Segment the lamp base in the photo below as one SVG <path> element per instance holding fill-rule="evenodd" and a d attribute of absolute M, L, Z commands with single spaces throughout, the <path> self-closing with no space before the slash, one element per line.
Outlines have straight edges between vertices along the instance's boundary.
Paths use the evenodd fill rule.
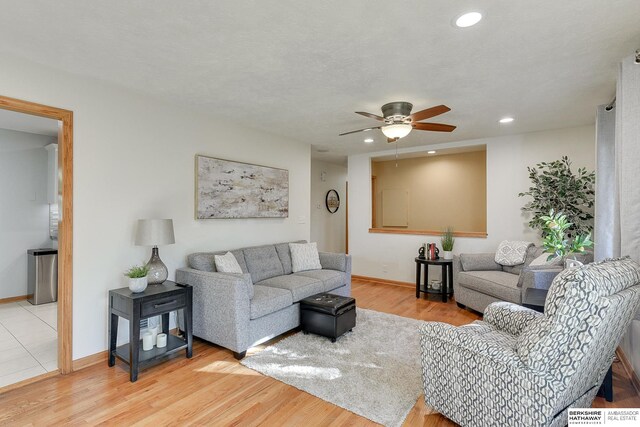
<path fill-rule="evenodd" d="M 158 246 L 154 246 L 152 250 L 152 254 L 149 260 L 146 265 L 149 267 L 148 278 L 148 285 L 156 285 L 164 283 L 167 279 L 168 275 L 168 270 L 166 266 L 162 261 L 159 256 Z"/>

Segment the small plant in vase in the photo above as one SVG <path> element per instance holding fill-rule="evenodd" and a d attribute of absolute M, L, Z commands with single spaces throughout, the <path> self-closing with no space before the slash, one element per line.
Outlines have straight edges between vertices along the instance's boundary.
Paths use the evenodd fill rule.
<path fill-rule="evenodd" d="M 441 239 L 441 243 L 443 251 L 443 259 L 448 260 L 453 259 L 453 255 L 452 251 L 455 243 L 454 232 L 452 227 L 447 227 L 443 233 Z"/>
<path fill-rule="evenodd" d="M 591 239 L 591 233 L 577 235 L 571 241 L 564 235 L 573 225 L 562 212 L 556 212 L 552 209 L 549 214 L 540 218 L 543 222 L 543 246 L 549 254 L 547 261 L 551 261 L 555 258 L 561 258 L 574 253 L 584 253 L 586 249 L 592 247 L 594 243 Z"/>
<path fill-rule="evenodd" d="M 145 265 L 143 266 L 133 266 L 123 274 L 129 278 L 129 288 L 132 292 L 137 293 L 143 292 L 147 288 L 148 280 L 149 267 Z"/>

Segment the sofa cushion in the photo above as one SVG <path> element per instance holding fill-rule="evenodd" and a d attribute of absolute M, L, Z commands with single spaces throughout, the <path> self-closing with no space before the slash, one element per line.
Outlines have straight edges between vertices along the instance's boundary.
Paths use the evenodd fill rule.
<path fill-rule="evenodd" d="M 309 277 L 294 275 L 285 275 L 281 276 L 270 278 L 255 284 L 257 285 L 266 286 L 289 290 L 293 298 L 293 302 L 297 302 L 309 296 L 324 292 L 324 283 L 320 280 Z"/>
<path fill-rule="evenodd" d="M 298 272 L 312 270 L 318 270 L 322 269 L 316 242 L 302 244 L 292 243 L 289 244 L 291 253 L 292 267 L 293 272 Z"/>
<path fill-rule="evenodd" d="M 227 251 L 222 251 L 218 252 L 201 252 L 188 255 L 188 263 L 189 267 L 201 271 L 216 272 L 217 270 L 215 266 L 215 255 L 225 255 Z M 230 251 L 236 259 L 243 273 L 248 273 L 248 271 L 243 252 L 242 250 L 233 250 L 235 251 Z"/>
<path fill-rule="evenodd" d="M 514 274 L 520 275 L 524 267 L 530 266 L 531 262 L 544 253 L 544 247 L 538 247 L 532 244 L 527 250 L 525 261 L 523 264 L 512 266 L 503 266 L 503 271 Z"/>
<path fill-rule="evenodd" d="M 466 271 L 458 273 L 457 278 L 458 284 L 472 290 L 489 295 L 502 300 L 521 304 L 521 289 L 517 286 L 519 276 L 501 271 Z"/>
<path fill-rule="evenodd" d="M 265 286 L 255 285 L 254 288 L 254 296 L 250 303 L 250 319 L 256 319 L 263 316 L 277 311 L 287 307 L 293 304 L 292 294 L 288 290 Z"/>
<path fill-rule="evenodd" d="M 226 273 L 231 273 L 242 274 L 242 270 L 234 255 L 230 252 L 228 252 L 224 255 L 214 255 L 215 264 L 217 272 Z"/>
<path fill-rule="evenodd" d="M 274 245 L 266 245 L 257 247 L 245 248 L 243 251 L 246 264 L 249 273 L 251 274 L 254 284 L 269 278 L 283 275 L 284 271 Z"/>
<path fill-rule="evenodd" d="M 332 270 L 326 270 L 313 270 L 296 273 L 295 272 L 294 276 L 304 276 L 319 280 L 323 282 L 323 292 L 327 292 L 345 285 L 345 273 L 340 271 Z"/>
<path fill-rule="evenodd" d="M 502 271 L 502 266 L 495 262 L 495 253 L 477 253 L 475 254 L 460 254 L 460 260 L 461 264 L 464 271 Z"/>
<path fill-rule="evenodd" d="M 516 266 L 524 263 L 527 255 L 528 249 L 533 243 L 525 241 L 516 241 L 504 240 L 498 246 L 495 257 L 495 262 L 504 266 Z"/>

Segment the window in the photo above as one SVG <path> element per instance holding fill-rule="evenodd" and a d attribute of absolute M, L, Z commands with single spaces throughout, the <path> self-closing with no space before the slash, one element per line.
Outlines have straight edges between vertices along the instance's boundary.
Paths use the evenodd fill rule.
<path fill-rule="evenodd" d="M 408 234 L 438 234 L 450 225 L 459 236 L 486 237 L 486 145 L 455 149 L 441 150 L 434 154 L 420 153 L 409 158 L 402 158 L 398 160 L 386 158 L 372 158 L 372 225 L 371 232 L 384 232 Z"/>

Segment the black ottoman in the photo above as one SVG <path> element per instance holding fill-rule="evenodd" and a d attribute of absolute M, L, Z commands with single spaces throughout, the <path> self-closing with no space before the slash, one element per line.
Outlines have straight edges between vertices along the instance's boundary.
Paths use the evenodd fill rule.
<path fill-rule="evenodd" d="M 356 307 L 354 298 L 341 296 L 327 293 L 322 293 L 311 296 L 300 301 L 301 319 L 301 325 L 303 333 L 306 334 L 310 332 L 330 338 L 331 342 L 335 342 L 338 337 L 356 326 Z"/>

